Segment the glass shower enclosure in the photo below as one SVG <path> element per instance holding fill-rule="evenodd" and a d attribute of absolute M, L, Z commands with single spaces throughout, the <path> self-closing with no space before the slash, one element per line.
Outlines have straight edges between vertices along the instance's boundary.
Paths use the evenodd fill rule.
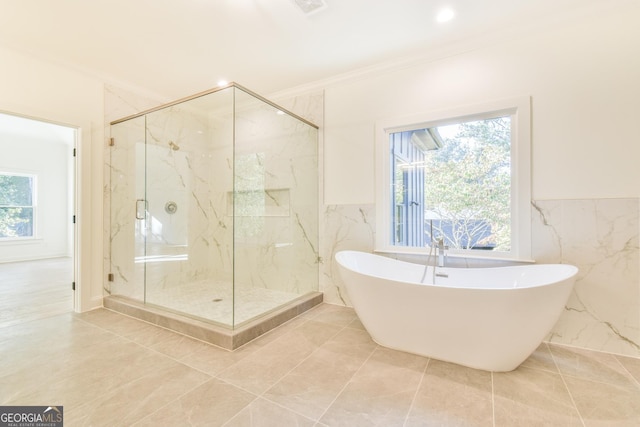
<path fill-rule="evenodd" d="M 259 318 L 318 289 L 318 131 L 316 126 L 236 84 L 225 86 L 111 123 L 110 176 L 110 269 L 105 294 L 131 299 L 152 307 L 232 329 Z"/>

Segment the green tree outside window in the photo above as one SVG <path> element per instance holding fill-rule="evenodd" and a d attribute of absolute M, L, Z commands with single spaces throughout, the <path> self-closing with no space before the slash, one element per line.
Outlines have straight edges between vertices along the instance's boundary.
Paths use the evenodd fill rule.
<path fill-rule="evenodd" d="M 20 175 L 0 173 L 0 238 L 16 238 L 33 237 L 34 229 L 34 177 L 27 175 Z"/>

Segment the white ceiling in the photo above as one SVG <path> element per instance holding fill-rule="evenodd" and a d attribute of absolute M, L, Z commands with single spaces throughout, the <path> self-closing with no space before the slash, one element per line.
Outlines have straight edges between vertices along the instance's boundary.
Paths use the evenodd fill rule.
<path fill-rule="evenodd" d="M 574 14 L 620 0 L 325 0 L 327 8 L 307 16 L 290 0 L 0 0 L 0 44 L 42 58 L 78 68 L 100 76 L 113 83 L 124 82 L 170 99 L 175 99 L 215 87 L 220 79 L 237 82 L 258 93 L 265 95 L 337 76 L 359 69 L 409 58 L 442 55 L 457 46 L 491 42 L 499 38 L 559 23 Z M 456 18 L 447 24 L 435 23 L 435 14 L 445 5 L 456 9 Z"/>

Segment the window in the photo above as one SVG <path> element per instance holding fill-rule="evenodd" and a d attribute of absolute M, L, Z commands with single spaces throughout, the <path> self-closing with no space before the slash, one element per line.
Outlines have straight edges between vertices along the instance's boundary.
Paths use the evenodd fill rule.
<path fill-rule="evenodd" d="M 0 239 L 31 238 L 35 236 L 35 213 L 36 209 L 35 188 L 36 179 L 35 175 L 7 173 L 0 172 Z"/>
<path fill-rule="evenodd" d="M 388 252 L 423 252 L 438 239 L 443 239 L 452 255 L 528 260 L 530 256 L 530 119 L 529 98 L 519 98 L 394 120 L 377 124 L 377 214 L 380 219 L 376 235 L 376 250 Z"/>

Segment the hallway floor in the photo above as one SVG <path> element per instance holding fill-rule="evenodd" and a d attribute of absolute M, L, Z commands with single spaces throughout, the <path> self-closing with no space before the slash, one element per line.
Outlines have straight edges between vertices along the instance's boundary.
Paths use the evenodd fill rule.
<path fill-rule="evenodd" d="M 73 310 L 73 293 L 72 289 L 73 273 L 73 259 L 69 257 L 7 263 L 0 263 L 0 328 L 11 325 L 31 320 L 49 317 L 53 315 L 69 312 Z"/>
<path fill-rule="evenodd" d="M 322 304 L 234 352 L 227 351 L 104 309 L 81 314 L 65 313 L 0 327 L 0 405 L 63 405 L 66 426 L 186 426 L 396 426 L 525 426 L 640 425 L 640 359 L 629 358 L 544 344 L 519 368 L 511 373 L 493 374 L 384 348 L 373 343 L 351 308 Z"/>

